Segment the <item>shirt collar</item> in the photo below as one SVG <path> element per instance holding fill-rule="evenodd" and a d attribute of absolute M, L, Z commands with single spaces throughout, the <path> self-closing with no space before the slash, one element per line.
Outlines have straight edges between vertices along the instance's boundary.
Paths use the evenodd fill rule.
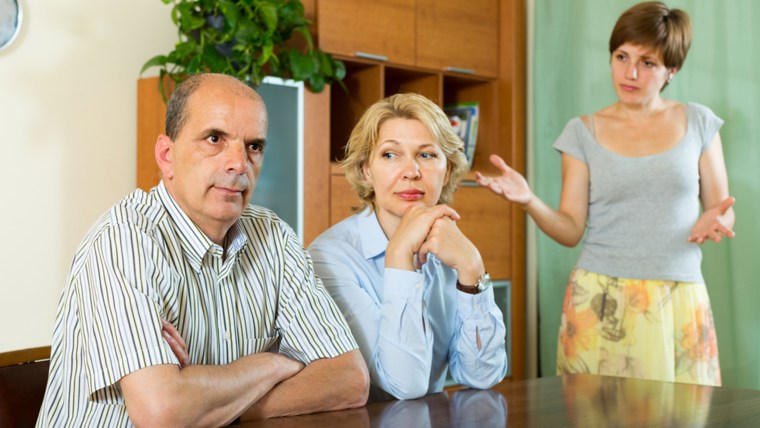
<path fill-rule="evenodd" d="M 366 259 L 371 259 L 384 254 L 389 241 L 381 227 L 377 218 L 376 214 L 372 209 L 368 207 L 357 216 L 357 224 L 362 237 L 361 241 L 363 254 Z"/>
<path fill-rule="evenodd" d="M 195 272 L 200 272 L 204 257 L 208 253 L 220 257 L 224 254 L 224 248 L 211 240 L 185 213 L 169 193 L 162 180 L 155 188 L 158 198 L 165 208 L 176 227 L 175 229 L 181 237 L 180 241 L 184 252 Z M 226 258 L 234 257 L 245 245 L 247 240 L 240 227 L 238 219 L 232 226 L 225 237 L 225 244 L 228 248 Z"/>

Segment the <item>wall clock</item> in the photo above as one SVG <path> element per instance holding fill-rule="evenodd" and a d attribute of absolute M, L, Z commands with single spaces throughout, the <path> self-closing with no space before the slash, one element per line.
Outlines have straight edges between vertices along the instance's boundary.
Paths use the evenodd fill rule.
<path fill-rule="evenodd" d="M 9 46 L 17 36 L 21 28 L 22 16 L 22 12 L 17 0 L 0 0 L 0 50 L 1 50 Z"/>

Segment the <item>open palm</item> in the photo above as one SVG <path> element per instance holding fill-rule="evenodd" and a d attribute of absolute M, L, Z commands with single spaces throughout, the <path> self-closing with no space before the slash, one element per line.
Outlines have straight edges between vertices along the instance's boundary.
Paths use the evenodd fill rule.
<path fill-rule="evenodd" d="M 478 184 L 489 189 L 495 193 L 504 197 L 508 200 L 523 205 L 529 203 L 533 196 L 531 189 L 524 177 L 506 164 L 502 158 L 495 154 L 490 156 L 491 162 L 503 173 L 499 176 L 486 176 L 476 172 L 476 180 Z"/>

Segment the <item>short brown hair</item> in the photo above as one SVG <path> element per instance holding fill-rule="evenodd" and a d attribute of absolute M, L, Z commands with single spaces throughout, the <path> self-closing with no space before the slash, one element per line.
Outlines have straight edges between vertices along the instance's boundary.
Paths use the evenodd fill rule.
<path fill-rule="evenodd" d="M 670 9 L 662 2 L 653 1 L 636 4 L 627 10 L 619 17 L 609 40 L 609 51 L 611 55 L 624 43 L 631 43 L 637 45 L 655 48 L 662 55 L 664 64 L 668 68 L 681 69 L 690 47 L 692 30 L 689 16 L 685 11 L 678 9 Z"/>
<path fill-rule="evenodd" d="M 341 162 L 347 179 L 364 204 L 372 206 L 375 198 L 374 190 L 364 177 L 363 170 L 376 146 L 380 129 L 384 122 L 393 118 L 413 119 L 420 121 L 428 130 L 446 156 L 449 178 L 443 187 L 438 203 L 450 203 L 457 186 L 468 169 L 468 165 L 464 152 L 464 144 L 454 131 L 449 119 L 440 107 L 427 98 L 419 94 L 408 93 L 393 95 L 377 102 L 368 108 L 353 129 L 345 148 L 345 159 Z"/>

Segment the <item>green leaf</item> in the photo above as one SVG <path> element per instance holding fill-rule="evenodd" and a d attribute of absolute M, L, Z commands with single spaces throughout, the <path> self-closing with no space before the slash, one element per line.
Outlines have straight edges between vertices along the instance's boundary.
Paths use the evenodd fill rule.
<path fill-rule="evenodd" d="M 295 50 L 290 50 L 289 55 L 289 60 L 292 76 L 293 79 L 299 81 L 305 80 L 311 76 L 315 70 L 314 63 L 310 57 Z"/>
<path fill-rule="evenodd" d="M 226 0 L 222 0 L 218 2 L 218 7 L 222 14 L 225 18 L 225 24 L 230 31 L 233 32 L 236 30 L 240 17 L 240 13 L 238 8 L 233 1 Z"/>
<path fill-rule="evenodd" d="M 277 29 L 278 19 L 277 11 L 276 7 L 272 4 L 266 2 L 262 2 L 257 6 L 257 11 L 260 13 L 268 34 L 272 34 Z"/>
<path fill-rule="evenodd" d="M 157 55 L 150 59 L 145 63 L 140 71 L 140 76 L 148 69 L 155 66 L 165 66 L 167 63 L 167 57 L 164 55 Z"/>
<path fill-rule="evenodd" d="M 314 49 L 313 43 L 310 31 L 307 27 L 300 27 L 296 29 L 303 37 L 306 40 L 308 48 L 307 48 L 309 52 L 313 51 Z"/>
<path fill-rule="evenodd" d="M 335 72 L 333 77 L 342 84 L 342 80 L 344 79 L 346 75 L 346 70 L 345 65 L 342 61 L 334 60 L 333 58 L 333 67 Z"/>
<path fill-rule="evenodd" d="M 256 60 L 256 64 L 263 65 L 267 63 L 272 57 L 274 49 L 274 45 L 270 42 L 263 46 L 260 54 Z"/>
<path fill-rule="evenodd" d="M 198 49 L 198 43 L 193 40 L 188 40 L 183 42 L 180 42 L 176 45 L 175 50 L 178 58 L 182 58 L 186 57 L 190 55 Z"/>
<path fill-rule="evenodd" d="M 320 75 L 314 75 L 309 78 L 308 82 L 309 86 L 313 92 L 320 92 L 324 89 L 325 85 L 325 81 L 323 77 Z"/>
<path fill-rule="evenodd" d="M 205 71 L 205 66 L 202 66 L 202 58 L 201 54 L 196 56 L 192 57 L 186 66 L 184 72 L 190 75 L 199 73 Z"/>
<path fill-rule="evenodd" d="M 311 91 L 321 91 L 325 85 L 343 80 L 346 73 L 344 64 L 315 47 L 309 28 L 309 21 L 304 16 L 304 5 L 298 0 L 160 0 L 165 4 L 171 4 L 171 18 L 178 31 L 178 41 L 172 51 L 165 55 L 157 55 L 144 64 L 140 74 L 152 67 L 158 67 L 160 74 L 170 76 L 178 81 L 188 74 L 193 74 L 204 71 L 215 71 L 238 76 L 256 85 L 260 84 L 262 77 L 268 74 L 306 82 Z M 288 48 L 285 43 L 292 37 L 304 37 L 304 51 Z"/>
<path fill-rule="evenodd" d="M 224 73 L 228 74 L 233 71 L 229 65 L 227 59 L 218 52 L 214 46 L 210 46 L 206 45 L 203 50 L 204 64 L 205 71 L 217 73 Z"/>
<path fill-rule="evenodd" d="M 322 52 L 317 52 L 319 53 L 315 53 L 316 59 L 318 61 L 319 69 L 322 73 L 328 76 L 332 76 L 334 73 L 333 69 L 333 65 L 330 57 Z"/>

